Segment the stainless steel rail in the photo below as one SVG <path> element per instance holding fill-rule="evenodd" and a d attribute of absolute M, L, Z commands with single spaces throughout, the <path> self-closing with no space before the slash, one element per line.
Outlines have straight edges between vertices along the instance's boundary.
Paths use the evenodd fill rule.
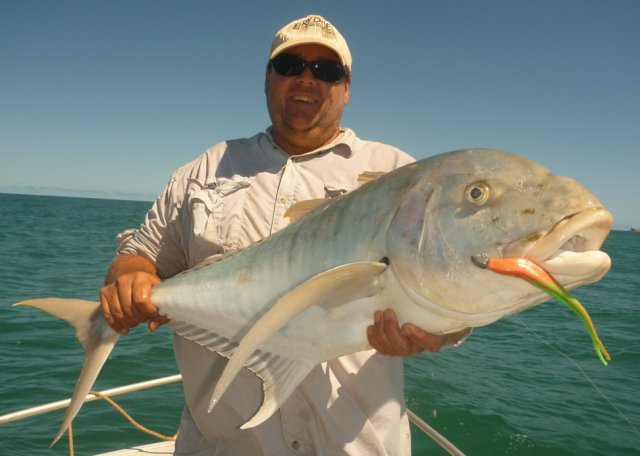
<path fill-rule="evenodd" d="M 61 409 L 68 407 L 71 399 L 66 399 L 59 401 L 53 402 L 25 409 L 0 416 L 0 424 L 4 424 Z M 182 379 L 181 375 L 174 375 L 127 385 L 102 391 L 102 394 L 111 397 L 156 387 L 168 384 L 180 382 Z M 412 411 L 407 409 L 408 415 L 411 422 L 419 429 L 431 438 L 452 456 L 464 456 L 464 453 Z M 89 393 L 85 399 L 85 403 L 101 399 Z"/>

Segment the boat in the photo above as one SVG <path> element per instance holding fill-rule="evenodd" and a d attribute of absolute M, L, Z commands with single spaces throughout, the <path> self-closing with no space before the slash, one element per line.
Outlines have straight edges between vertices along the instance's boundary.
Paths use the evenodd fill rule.
<path fill-rule="evenodd" d="M 96 456 L 132 456 L 136 455 L 143 456 L 147 455 L 160 456 L 173 456 L 174 452 L 174 444 L 173 440 L 168 442 L 160 442 L 127 448 L 101 454 Z"/>
<path fill-rule="evenodd" d="M 106 453 L 102 453 L 95 456 L 143 456 L 147 455 L 162 456 L 172 456 L 174 451 L 175 436 L 162 436 L 139 425 L 129 417 L 129 421 L 141 430 L 162 439 L 158 442 L 126 448 L 121 448 Z M 85 397 L 85 403 L 101 399 L 106 400 L 118 408 L 111 399 L 111 397 L 162 386 L 183 381 L 181 375 L 177 374 L 171 376 L 163 377 L 126 385 L 102 391 L 92 391 Z M 66 399 L 20 410 L 0 416 L 0 425 L 25 419 L 68 407 L 72 399 Z M 453 456 L 464 456 L 463 452 L 411 410 L 407 409 L 408 416 L 411 423 L 428 436 L 449 454 Z M 70 454 L 73 454 L 72 438 L 70 438 Z M 126 417 L 128 416 L 125 411 L 120 410 Z"/>
<path fill-rule="evenodd" d="M 640 232 L 640 228 L 631 228 L 630 231 L 635 232 Z"/>

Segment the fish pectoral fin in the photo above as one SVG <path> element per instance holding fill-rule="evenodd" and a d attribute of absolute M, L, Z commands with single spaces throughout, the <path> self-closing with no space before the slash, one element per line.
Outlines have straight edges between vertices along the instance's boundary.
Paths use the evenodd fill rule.
<path fill-rule="evenodd" d="M 315 367 L 315 363 L 311 360 L 294 360 L 257 350 L 246 367 L 260 378 L 263 383 L 263 401 L 257 412 L 239 428 L 246 429 L 259 425 L 268 419 L 273 413 L 277 411 L 309 373 Z"/>
<path fill-rule="evenodd" d="M 210 401 L 209 412 L 215 406 L 239 371 L 259 347 L 298 314 L 313 306 L 328 306 L 333 307 L 358 299 L 373 296 L 383 288 L 379 276 L 386 270 L 387 264 L 380 262 L 359 262 L 342 265 L 320 273 L 312 277 L 285 294 L 254 324 L 244 336 L 229 361 L 216 385 Z"/>
<path fill-rule="evenodd" d="M 60 438 L 68 428 L 80 409 L 85 399 L 118 339 L 118 334 L 111 329 L 101 317 L 99 303 L 75 299 L 43 298 L 18 303 L 13 306 L 27 306 L 36 308 L 66 321 L 75 328 L 75 334 L 85 351 L 85 355 L 81 372 L 76 384 L 71 400 L 59 431 L 51 444 L 52 447 Z"/>

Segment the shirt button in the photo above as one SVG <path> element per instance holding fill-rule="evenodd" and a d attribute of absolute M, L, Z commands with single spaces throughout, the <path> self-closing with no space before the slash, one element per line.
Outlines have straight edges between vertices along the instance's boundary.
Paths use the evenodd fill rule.
<path fill-rule="evenodd" d="M 300 446 L 300 443 L 297 441 L 293 441 L 291 445 L 294 450 L 298 450 Z"/>
<path fill-rule="evenodd" d="M 286 204 L 288 200 L 285 196 L 282 196 L 280 199 L 280 201 L 282 204 Z"/>

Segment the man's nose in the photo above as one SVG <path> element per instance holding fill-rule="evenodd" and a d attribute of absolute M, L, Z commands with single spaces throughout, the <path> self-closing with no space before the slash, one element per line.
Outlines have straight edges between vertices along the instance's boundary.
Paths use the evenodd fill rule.
<path fill-rule="evenodd" d="M 299 76 L 298 74 L 298 80 L 301 81 L 307 82 L 308 81 L 315 81 L 315 78 L 309 67 L 305 67 L 303 71 Z"/>

